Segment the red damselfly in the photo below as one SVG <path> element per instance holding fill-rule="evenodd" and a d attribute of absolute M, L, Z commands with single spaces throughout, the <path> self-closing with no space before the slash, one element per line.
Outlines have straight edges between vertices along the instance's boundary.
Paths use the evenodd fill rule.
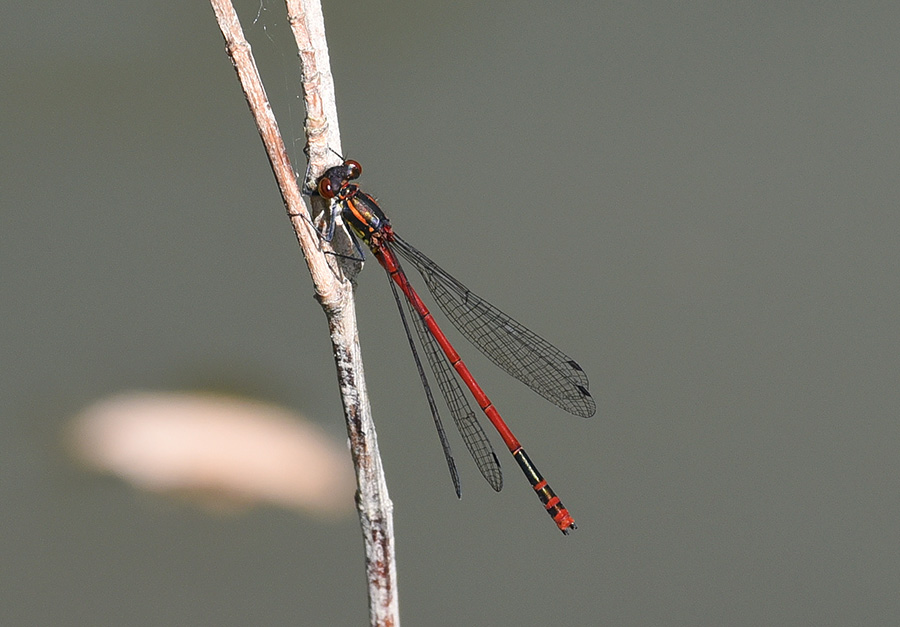
<path fill-rule="evenodd" d="M 317 193 L 333 202 L 333 208 L 367 246 L 389 275 L 392 289 L 426 395 L 457 495 L 460 496 L 460 480 L 447 438 L 398 293 L 398 287 L 403 294 L 418 337 L 442 394 L 466 446 L 486 480 L 497 492 L 503 487 L 499 460 L 451 370 L 465 383 L 476 402 L 496 429 L 550 515 L 564 535 L 576 527 L 574 520 L 545 480 L 441 330 L 403 271 L 397 254 L 418 270 L 438 305 L 464 336 L 497 365 L 552 403 L 575 415 L 589 417 L 595 413 L 595 403 L 588 390 L 588 380 L 582 368 L 573 360 L 549 343 L 473 293 L 419 251 L 393 232 L 391 225 L 375 200 L 353 183 L 362 173 L 361 164 L 347 159 L 343 164 L 328 169 L 318 181 Z"/>

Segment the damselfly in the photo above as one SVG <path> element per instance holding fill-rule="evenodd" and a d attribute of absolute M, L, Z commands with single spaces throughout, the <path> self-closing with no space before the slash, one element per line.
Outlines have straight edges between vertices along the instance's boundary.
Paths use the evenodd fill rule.
<path fill-rule="evenodd" d="M 497 492 L 503 487 L 499 460 L 460 387 L 456 375 L 465 383 L 475 401 L 494 426 L 559 529 L 565 534 L 576 527 L 574 520 L 545 480 L 446 337 L 404 273 L 397 254 L 418 270 L 438 305 L 464 336 L 497 365 L 552 403 L 576 416 L 591 417 L 596 411 L 595 402 L 588 390 L 588 380 L 583 370 L 576 362 L 545 340 L 476 295 L 419 251 L 396 234 L 375 199 L 350 182 L 362 175 L 360 163 L 348 159 L 340 165 L 328 169 L 319 180 L 317 191 L 323 197 L 332 201 L 344 221 L 369 248 L 390 276 L 392 289 L 426 395 L 457 495 L 460 496 L 460 480 L 447 438 L 397 290 L 403 293 L 413 325 L 439 387 L 466 446 L 486 480 Z"/>

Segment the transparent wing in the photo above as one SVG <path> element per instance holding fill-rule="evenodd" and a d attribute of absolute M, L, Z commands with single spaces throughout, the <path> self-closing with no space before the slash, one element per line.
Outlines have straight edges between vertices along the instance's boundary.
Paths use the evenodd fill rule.
<path fill-rule="evenodd" d="M 399 295 L 393 281 L 390 281 L 391 287 L 400 316 L 426 396 L 433 419 L 454 486 L 457 497 L 461 497 L 461 488 L 460 479 L 451 448 L 447 439 L 431 389 L 412 337 Z M 414 319 L 419 316 L 413 314 Z"/>
<path fill-rule="evenodd" d="M 575 415 L 588 418 L 596 413 L 596 404 L 588 389 L 588 381 L 584 372 L 576 362 L 554 346 L 475 294 L 414 247 L 395 235 L 393 247 L 419 271 L 440 308 L 466 338 L 499 367 L 557 406 Z"/>
<path fill-rule="evenodd" d="M 482 475 L 496 492 L 502 490 L 502 473 L 499 461 L 486 435 L 460 386 L 455 374 L 451 369 L 444 354 L 440 350 L 422 318 L 407 301 L 410 313 L 414 320 L 417 332 L 442 394 L 450 410 L 457 428 L 468 450 Z"/>

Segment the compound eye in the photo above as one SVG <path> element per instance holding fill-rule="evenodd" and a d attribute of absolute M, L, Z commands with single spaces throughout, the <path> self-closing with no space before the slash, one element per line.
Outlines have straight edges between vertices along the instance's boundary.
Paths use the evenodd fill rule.
<path fill-rule="evenodd" d="M 331 199 L 335 197 L 335 192 L 333 188 L 332 184 L 329 178 L 323 177 L 318 184 L 318 191 L 321 197 L 327 199 Z"/>
<path fill-rule="evenodd" d="M 360 177 L 362 172 L 362 168 L 360 164 L 356 161 L 352 160 L 346 160 L 344 164 L 347 169 L 347 179 L 350 180 L 356 179 Z"/>

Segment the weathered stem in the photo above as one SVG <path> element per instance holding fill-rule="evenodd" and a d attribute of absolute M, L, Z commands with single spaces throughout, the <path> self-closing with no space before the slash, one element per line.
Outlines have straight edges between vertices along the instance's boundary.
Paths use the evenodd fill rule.
<path fill-rule="evenodd" d="M 399 616 L 391 502 L 389 498 L 366 390 L 353 301 L 352 285 L 329 265 L 321 240 L 313 225 L 247 42 L 230 0 L 210 0 L 226 42 L 226 50 L 231 58 L 263 142 L 286 207 L 313 280 L 317 298 L 322 305 L 328 321 L 337 369 L 339 385 L 357 479 L 357 505 L 365 546 L 371 624 L 386 627 L 399 626 Z M 311 186 L 328 166 L 335 163 L 341 150 L 333 86 L 321 8 L 318 0 L 286 0 L 288 17 L 298 45 L 303 89 L 307 113 L 305 127 L 310 163 L 306 185 Z M 313 197 L 314 204 L 323 203 L 316 214 L 327 209 L 322 198 Z"/>

